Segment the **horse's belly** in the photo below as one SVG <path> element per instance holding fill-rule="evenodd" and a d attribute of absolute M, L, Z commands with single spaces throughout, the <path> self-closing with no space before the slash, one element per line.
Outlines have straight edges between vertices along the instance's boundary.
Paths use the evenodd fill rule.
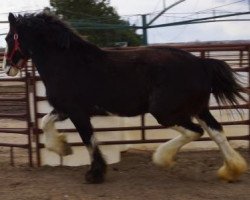
<path fill-rule="evenodd" d="M 126 102 L 122 101 L 119 101 L 113 102 L 110 104 L 102 105 L 103 108 L 107 111 L 115 115 L 124 116 L 135 116 L 149 112 L 148 111 L 148 104 L 145 102 L 136 102 L 131 99 L 131 100 Z"/>

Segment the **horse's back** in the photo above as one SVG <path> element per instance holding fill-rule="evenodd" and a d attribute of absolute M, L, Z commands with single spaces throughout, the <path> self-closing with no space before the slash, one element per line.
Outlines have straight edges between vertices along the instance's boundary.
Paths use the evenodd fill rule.
<path fill-rule="evenodd" d="M 208 95 L 210 91 L 210 81 L 206 70 L 204 67 L 201 59 L 181 50 L 170 48 L 164 48 L 160 49 L 154 48 L 140 48 L 133 50 L 127 50 L 107 51 L 107 64 L 105 67 L 105 61 L 103 68 L 107 67 L 108 84 L 106 106 L 118 111 L 117 113 L 125 111 L 124 115 L 128 115 L 133 109 L 137 115 L 141 112 L 159 111 L 167 113 L 172 113 L 180 110 L 186 110 L 186 112 L 192 114 L 200 110 L 200 105 L 206 104 L 208 100 Z M 110 101 L 113 105 L 108 105 Z"/>

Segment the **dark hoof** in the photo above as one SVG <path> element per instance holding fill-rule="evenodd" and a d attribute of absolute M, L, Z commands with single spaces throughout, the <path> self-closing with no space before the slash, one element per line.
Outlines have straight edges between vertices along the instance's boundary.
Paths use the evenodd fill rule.
<path fill-rule="evenodd" d="M 90 170 L 86 173 L 85 178 L 88 183 L 95 184 L 103 183 L 105 179 L 105 175 L 107 170 L 107 165 L 100 152 L 100 150 L 96 147 L 93 152 L 93 160 L 90 167 Z"/>
<path fill-rule="evenodd" d="M 90 170 L 86 173 L 85 177 L 85 181 L 86 179 L 87 183 L 94 184 L 99 184 L 104 182 L 105 180 L 105 173 L 104 173 L 101 171 L 96 171 Z"/>

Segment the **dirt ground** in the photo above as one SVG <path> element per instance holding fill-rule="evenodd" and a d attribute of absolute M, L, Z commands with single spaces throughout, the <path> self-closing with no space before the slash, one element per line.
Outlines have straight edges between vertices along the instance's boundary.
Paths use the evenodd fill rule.
<path fill-rule="evenodd" d="M 163 200 L 167 199 L 176 200 L 184 200 L 188 199 L 197 200 L 212 199 L 227 200 L 231 199 L 250 200 L 250 192 L 249 188 L 250 182 L 250 172 L 245 173 L 238 182 L 232 183 L 226 183 L 217 179 L 216 175 L 216 171 L 222 163 L 220 155 L 218 151 L 200 152 L 181 152 L 178 157 L 178 161 L 173 168 L 166 170 L 156 167 L 151 161 L 151 152 L 147 151 L 131 150 L 122 154 L 122 161 L 117 164 L 109 165 L 106 183 L 95 185 L 87 184 L 84 180 L 84 175 L 88 168 L 87 166 L 77 167 L 50 167 L 46 166 L 38 168 L 30 168 L 24 165 L 20 165 L 15 167 L 11 167 L 8 162 L 0 161 L 0 200 L 92 200 L 96 199 L 107 200 L 119 199 L 128 200 Z M 250 159 L 249 152 L 241 152 L 249 162 Z"/>
<path fill-rule="evenodd" d="M 0 200 L 102 200 L 111 200 L 115 199 L 130 200 L 185 200 L 189 199 L 196 200 L 217 200 L 250 200 L 250 171 L 243 175 L 239 181 L 234 183 L 226 183 L 217 179 L 216 174 L 217 169 L 223 164 L 219 151 L 195 152 L 181 152 L 178 156 L 178 161 L 173 168 L 166 170 L 157 167 L 152 163 L 151 158 L 152 152 L 147 151 L 131 150 L 124 152 L 120 163 L 109 165 L 106 182 L 98 185 L 85 184 L 84 175 L 88 169 L 88 166 L 76 167 L 52 167 L 46 166 L 38 168 L 31 168 L 27 166 L 27 150 L 15 149 L 15 167 L 10 167 L 9 152 L 9 147 L 0 147 Z M 1 134 L 0 141 L 21 143 L 27 139 L 24 135 L 19 135 Z M 21 104 L 14 108 L 9 106 L 9 102 L 2 102 L 0 105 L 0 112 L 8 113 L 24 111 L 24 105 Z M 16 120 L 0 119 L 1 128 L 7 128 L 14 123 L 16 127 L 21 127 L 25 126 L 22 121 Z M 250 153 L 242 150 L 241 152 L 250 164 Z"/>

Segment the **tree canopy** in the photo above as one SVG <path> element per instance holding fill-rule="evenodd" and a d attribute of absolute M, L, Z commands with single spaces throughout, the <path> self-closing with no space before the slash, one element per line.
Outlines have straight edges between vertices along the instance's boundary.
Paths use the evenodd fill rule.
<path fill-rule="evenodd" d="M 141 44 L 141 36 L 137 34 L 134 29 L 122 28 L 118 29 L 111 26 L 112 25 L 122 25 L 120 27 L 129 26 L 129 22 L 121 19 L 116 11 L 110 4 L 109 0 L 50 0 L 50 4 L 54 9 L 56 14 L 63 17 L 63 18 L 71 23 L 78 31 L 81 34 L 89 40 L 99 46 L 115 46 L 115 43 L 123 42 L 127 42 L 128 46 L 136 46 Z M 111 27 L 108 29 L 103 27 L 107 26 L 108 25 Z M 89 27 L 86 26 L 89 24 Z"/>

